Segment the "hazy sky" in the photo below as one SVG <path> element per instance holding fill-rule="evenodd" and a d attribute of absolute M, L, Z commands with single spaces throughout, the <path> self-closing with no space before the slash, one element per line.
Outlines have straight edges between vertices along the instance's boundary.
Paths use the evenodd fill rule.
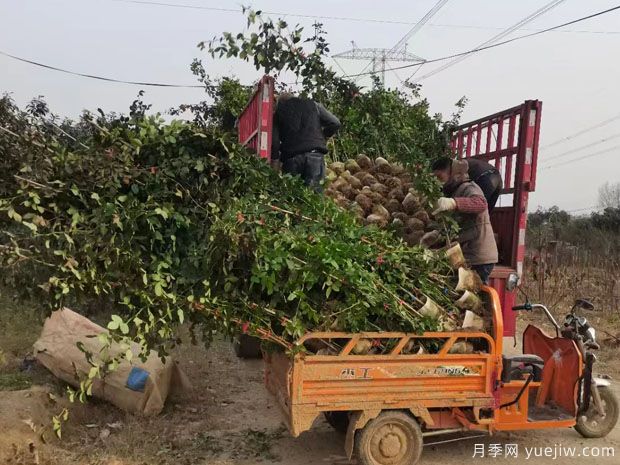
<path fill-rule="evenodd" d="M 552 32 L 475 54 L 464 61 L 422 81 L 424 96 L 429 99 L 433 111 L 449 115 L 455 102 L 464 94 L 469 99 L 463 122 L 533 99 L 544 101 L 537 191 L 530 197 L 530 207 L 556 205 L 572 211 L 597 205 L 597 188 L 606 181 L 620 182 L 620 136 L 545 163 L 545 159 L 620 134 L 620 119 L 561 144 L 545 149 L 545 145 L 620 114 L 620 10 L 567 28 L 571 32 Z M 139 4 L 115 0 L 0 0 L 0 50 L 20 57 L 80 72 L 128 80 L 195 84 L 188 67 L 194 57 L 207 58 L 195 45 L 223 31 L 241 31 L 245 23 L 240 13 Z M 450 0 L 409 43 L 408 50 L 427 59 L 471 49 L 548 3 L 548 0 Z M 75 117 L 83 108 L 125 111 L 141 87 L 90 80 L 21 63 L 0 55 L 0 92 L 10 92 L 20 105 L 32 97 L 43 94 L 55 113 Z M 241 3 L 265 10 L 293 14 L 333 16 L 411 22 L 421 19 L 437 0 L 386 0 L 382 1 L 316 0 L 311 2 L 277 1 L 154 0 L 173 4 L 235 9 Z M 330 19 L 322 19 L 334 54 L 349 49 L 353 39 L 359 47 L 392 47 L 413 25 Z M 545 28 L 615 6 L 620 2 L 601 0 L 567 0 L 509 37 Z M 199 100 L 203 97 L 201 89 L 168 89 L 146 88 L 146 98 L 155 110 L 164 111 L 172 106 Z M 260 75 L 247 65 L 235 61 L 207 62 L 207 71 L 213 75 L 235 74 L 250 84 Z M 338 61 L 349 74 L 363 70 L 366 62 Z M 563 166 L 545 167 L 619 146 L 614 150 Z M 289 22 L 310 26 L 313 18 L 286 17 Z M 400 81 L 394 74 L 387 74 L 387 85 L 398 86 Z M 419 77 L 441 65 L 428 64 L 418 73 Z M 401 70 L 399 76 L 406 79 L 412 71 Z"/>

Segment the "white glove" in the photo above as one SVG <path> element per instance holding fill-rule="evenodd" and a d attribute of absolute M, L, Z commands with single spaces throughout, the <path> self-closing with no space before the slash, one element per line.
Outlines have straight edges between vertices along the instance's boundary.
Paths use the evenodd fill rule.
<path fill-rule="evenodd" d="M 433 216 L 443 212 L 451 211 L 456 210 L 457 206 L 456 200 L 452 198 L 441 197 L 437 202 L 436 208 L 433 212 Z"/>

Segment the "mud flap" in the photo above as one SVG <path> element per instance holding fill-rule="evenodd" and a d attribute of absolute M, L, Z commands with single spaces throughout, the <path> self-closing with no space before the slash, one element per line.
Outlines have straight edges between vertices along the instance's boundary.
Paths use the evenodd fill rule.
<path fill-rule="evenodd" d="M 369 421 L 377 417 L 382 410 L 366 410 L 364 411 L 357 411 L 351 414 L 345 440 L 345 453 L 349 460 L 351 460 L 353 453 L 355 438 L 355 434 L 356 430 L 363 428 Z"/>

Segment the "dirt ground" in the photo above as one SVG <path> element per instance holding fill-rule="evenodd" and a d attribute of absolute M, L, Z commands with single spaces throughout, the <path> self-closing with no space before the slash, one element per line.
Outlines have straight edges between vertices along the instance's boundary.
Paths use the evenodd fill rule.
<path fill-rule="evenodd" d="M 63 440 L 56 440 L 50 430 L 50 417 L 64 408 L 63 387 L 42 369 L 31 363 L 22 361 L 27 341 L 13 341 L 13 348 L 5 353 L 5 366 L 0 371 L 0 380 L 4 380 L 4 388 L 0 383 L 0 464 L 82 465 L 219 465 L 269 463 L 284 465 L 343 465 L 349 463 L 343 453 L 343 436 L 333 431 L 322 418 L 317 421 L 313 429 L 297 438 L 291 438 L 283 426 L 274 400 L 263 387 L 262 361 L 236 359 L 229 342 L 218 340 L 207 351 L 202 347 L 187 345 L 181 347 L 175 355 L 193 383 L 193 390 L 182 397 L 170 400 L 162 414 L 153 418 L 143 418 L 127 414 L 106 404 L 93 401 L 86 405 L 72 406 L 70 420 L 63 428 Z M 577 447 L 576 454 L 583 454 L 582 447 L 590 447 L 587 453 L 603 453 L 599 447 L 614 447 L 614 453 L 620 455 L 620 426 L 604 439 L 584 439 L 571 429 L 546 430 L 537 432 L 507 433 L 433 445 L 437 442 L 454 439 L 459 436 L 428 438 L 421 463 L 425 465 L 463 465 L 479 463 L 480 452 L 475 458 L 476 444 L 484 444 L 485 461 L 501 460 L 509 464 L 511 460 L 502 454 L 492 459 L 488 453 L 497 443 L 503 448 L 511 444 L 518 444 L 518 458 L 512 458 L 516 463 L 527 461 L 527 447 L 535 464 L 589 463 L 620 463 L 618 457 L 580 458 L 552 457 L 542 458 L 533 456 L 540 447 Z M 620 370 L 617 360 L 620 351 L 606 351 L 600 369 L 618 377 Z M 9 390 L 11 379 L 17 388 L 30 385 L 29 389 Z M 0 330 L 0 343 L 9 343 Z M 616 393 L 620 396 L 620 384 L 615 384 Z"/>

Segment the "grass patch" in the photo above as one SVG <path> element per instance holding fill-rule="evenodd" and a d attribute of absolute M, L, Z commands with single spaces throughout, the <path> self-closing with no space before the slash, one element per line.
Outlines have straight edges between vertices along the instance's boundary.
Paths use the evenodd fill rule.
<path fill-rule="evenodd" d="M 33 344 L 39 336 L 44 316 L 40 308 L 35 303 L 19 299 L 13 289 L 5 287 L 0 287 L 0 353 L 4 353 L 4 358 L 9 359 L 11 355 L 22 358 L 26 353 L 30 352 Z"/>
<path fill-rule="evenodd" d="M 13 391 L 27 389 L 32 385 L 31 379 L 28 375 L 21 373 L 0 373 L 0 391 Z"/>
<path fill-rule="evenodd" d="M 239 433 L 239 441 L 237 451 L 240 458 L 251 458 L 262 459 L 270 461 L 279 461 L 280 457 L 275 454 L 272 450 L 273 442 L 282 438 L 284 432 L 284 428 L 279 428 L 273 431 L 247 429 Z"/>
<path fill-rule="evenodd" d="M 212 435 L 207 433 L 202 433 L 197 436 L 193 444 L 194 451 L 213 457 L 218 457 L 224 455 L 236 460 L 241 460 L 254 459 L 257 461 L 268 461 L 272 463 L 282 460 L 279 456 L 274 453 L 272 449 L 276 441 L 282 438 L 286 430 L 283 426 L 274 430 L 261 430 L 247 429 L 237 432 Z"/>

